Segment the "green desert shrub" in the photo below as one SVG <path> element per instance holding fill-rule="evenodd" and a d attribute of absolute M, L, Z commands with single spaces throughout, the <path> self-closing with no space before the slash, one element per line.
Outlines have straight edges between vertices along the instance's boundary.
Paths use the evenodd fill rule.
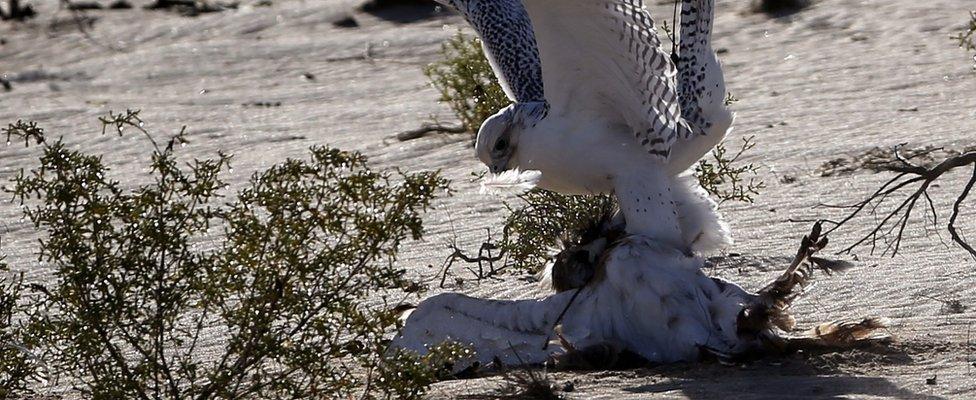
<path fill-rule="evenodd" d="M 5 399 L 29 393 L 28 381 L 37 371 L 37 366 L 23 342 L 20 328 L 14 323 L 14 317 L 19 311 L 22 306 L 20 302 L 23 278 L 22 274 L 12 274 L 0 257 L 0 399 Z"/>
<path fill-rule="evenodd" d="M 447 103 L 466 129 L 476 133 L 483 121 L 510 103 L 493 72 L 489 62 L 483 53 L 480 39 L 467 37 L 459 31 L 455 36 L 442 45 L 442 59 L 427 66 L 424 71 L 433 87 L 440 92 L 442 101 Z"/>
<path fill-rule="evenodd" d="M 537 271 L 548 262 L 553 255 L 553 250 L 559 246 L 561 240 L 575 241 L 579 238 L 573 236 L 614 209 L 617 200 L 611 195 L 584 196 L 580 195 L 565 195 L 541 189 L 534 189 L 519 195 L 520 202 L 517 207 L 508 206 L 510 213 L 505 221 L 502 237 L 498 244 L 499 250 L 503 251 L 512 267 L 522 271 Z"/>
<path fill-rule="evenodd" d="M 959 46 L 969 51 L 976 51 L 976 10 L 969 12 L 969 20 L 966 28 L 961 32 L 951 37 L 958 42 Z M 976 69 L 976 55 L 973 56 L 974 65 L 974 69 Z"/>
<path fill-rule="evenodd" d="M 110 168 L 99 156 L 86 154 L 59 141 L 50 142 L 34 124 L 20 122 L 5 129 L 9 139 L 41 143 L 40 165 L 20 172 L 8 190 L 41 235 L 36 256 L 54 271 L 53 280 L 31 283 L 37 297 L 25 314 L 25 337 L 48 368 L 88 398 L 153 398 L 419 398 L 448 362 L 467 353 L 451 346 L 439 347 L 427 358 L 405 353 L 387 358 L 385 344 L 398 318 L 394 310 L 404 296 L 400 289 L 411 285 L 396 258 L 403 241 L 422 238 L 422 217 L 436 195 L 446 191 L 448 183 L 435 172 L 372 171 L 361 154 L 314 146 L 306 159 L 290 159 L 256 174 L 234 196 L 220 176 L 230 168 L 231 156 L 219 153 L 214 159 L 183 161 L 176 154 L 187 139 L 183 131 L 159 146 L 153 141 L 148 182 L 137 186 L 111 179 Z M 108 130 L 145 133 L 137 111 L 101 118 Z"/>
<path fill-rule="evenodd" d="M 437 381 L 454 378 L 455 371 L 455 364 L 462 360 L 471 360 L 474 356 L 473 351 L 467 347 L 454 342 L 445 342 L 428 348 L 428 353 L 422 356 L 410 351 L 396 351 L 389 355 L 382 363 L 378 364 L 376 369 L 377 373 L 373 380 L 381 383 L 385 397 L 396 399 L 413 399 L 421 397 L 429 386 Z"/>
<path fill-rule="evenodd" d="M 698 180 L 700 185 L 721 204 L 728 201 L 737 201 L 751 203 L 765 186 L 764 182 L 756 177 L 759 171 L 758 166 L 752 163 L 745 163 L 740 160 L 743 155 L 756 146 L 753 136 L 742 138 L 742 143 L 735 153 L 731 153 L 724 142 L 717 145 L 708 157 L 701 159 L 695 166 L 694 173 Z"/>

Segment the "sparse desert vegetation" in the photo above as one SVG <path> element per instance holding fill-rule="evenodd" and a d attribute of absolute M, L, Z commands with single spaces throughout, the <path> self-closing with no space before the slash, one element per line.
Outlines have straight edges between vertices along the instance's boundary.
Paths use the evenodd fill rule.
<path fill-rule="evenodd" d="M 475 36 L 458 33 L 442 45 L 441 59 L 425 67 L 423 72 L 441 95 L 440 101 L 446 102 L 468 132 L 476 133 L 483 121 L 511 102 L 505 94 L 492 71 L 490 64 L 483 53 L 480 40 Z"/>
<path fill-rule="evenodd" d="M 961 32 L 953 36 L 953 39 L 957 40 L 960 47 L 968 51 L 976 51 L 976 11 L 970 11 L 969 16 L 969 20 L 963 32 Z M 973 55 L 974 69 L 976 69 L 976 53 Z"/>
<path fill-rule="evenodd" d="M 25 348 L 22 332 L 15 324 L 14 319 L 22 312 L 21 297 L 23 286 L 22 274 L 11 273 L 8 266 L 0 258 L 0 273 L 4 274 L 0 279 L 0 398 L 10 398 L 24 393 L 28 393 L 32 378 L 36 375 L 40 366 L 37 360 L 32 358 L 30 351 Z"/>
<path fill-rule="evenodd" d="M 397 253 L 403 242 L 423 237 L 422 216 L 435 196 L 447 190 L 447 182 L 435 173 L 407 174 L 369 170 L 362 155 L 325 147 L 312 147 L 306 160 L 290 159 L 253 175 L 245 188 L 229 197 L 222 177 L 230 169 L 231 157 L 219 152 L 214 159 L 180 161 L 179 150 L 186 141 L 185 130 L 158 144 L 144 128 L 137 110 L 100 118 L 109 133 L 133 132 L 145 136 L 150 153 L 149 183 L 130 189 L 107 177 L 110 167 L 99 156 L 68 148 L 61 140 L 51 140 L 35 122 L 14 122 L 3 131 L 9 141 L 43 148 L 38 164 L 21 172 L 6 190 L 23 206 L 23 214 L 42 235 L 35 255 L 54 269 L 54 281 L 22 283 L 22 278 L 4 279 L 0 301 L 4 390 L 30 393 L 23 381 L 31 375 L 49 381 L 56 378 L 93 398 L 157 398 L 378 397 L 417 398 L 464 349 L 445 345 L 423 358 L 404 353 L 388 356 L 383 342 L 396 323 L 398 301 L 384 294 L 384 302 L 367 307 L 362 299 L 408 286 L 404 270 L 396 266 Z M 197 348 L 206 335 L 221 342 L 219 352 L 210 357 L 201 357 Z M 207 245 L 199 240 L 216 232 L 217 241 Z M 34 360 L 43 360 L 43 372 Z"/>

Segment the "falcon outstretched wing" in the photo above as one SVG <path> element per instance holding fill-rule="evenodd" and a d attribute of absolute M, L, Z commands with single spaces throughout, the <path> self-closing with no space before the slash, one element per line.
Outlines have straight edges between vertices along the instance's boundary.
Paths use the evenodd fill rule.
<path fill-rule="evenodd" d="M 678 89 L 682 117 L 695 132 L 694 138 L 677 147 L 668 163 L 682 169 L 691 166 L 724 139 L 734 119 L 733 115 L 725 104 L 726 88 L 722 69 L 711 44 L 711 36 L 714 13 L 714 0 L 682 0 L 681 21 L 677 62 L 678 78 Z"/>
<path fill-rule="evenodd" d="M 629 126 L 636 140 L 651 154 L 667 159 L 676 140 L 690 138 L 696 134 L 681 116 L 676 80 L 677 71 L 668 54 L 663 50 L 652 19 L 641 0 L 443 0 L 460 11 L 479 34 L 497 75 L 511 98 L 518 102 L 539 101 L 540 95 L 559 112 L 576 118 L 597 117 L 610 119 Z"/>
<path fill-rule="evenodd" d="M 542 70 L 537 44 L 529 16 L 520 0 L 437 0 L 440 2 L 452 6 L 465 17 L 481 38 L 485 53 L 504 91 L 511 100 L 518 103 L 539 102 L 545 101 Z"/>

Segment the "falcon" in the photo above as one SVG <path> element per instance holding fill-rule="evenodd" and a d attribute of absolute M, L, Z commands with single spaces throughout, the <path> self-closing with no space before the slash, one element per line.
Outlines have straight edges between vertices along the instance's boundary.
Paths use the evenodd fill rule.
<path fill-rule="evenodd" d="M 477 157 L 496 175 L 510 170 L 541 171 L 538 187 L 566 194 L 615 193 L 629 233 L 647 236 L 676 246 L 687 247 L 686 239 L 702 233 L 694 225 L 682 224 L 672 190 L 675 176 L 685 171 L 725 137 L 734 117 L 724 104 L 726 90 L 721 67 L 710 44 L 714 0 L 686 0 L 682 2 L 680 36 L 677 54 L 671 54 L 663 48 L 654 24 L 642 0 L 438 0 L 459 11 L 479 35 L 488 60 L 512 104 L 486 120 L 480 128 L 476 143 Z"/>

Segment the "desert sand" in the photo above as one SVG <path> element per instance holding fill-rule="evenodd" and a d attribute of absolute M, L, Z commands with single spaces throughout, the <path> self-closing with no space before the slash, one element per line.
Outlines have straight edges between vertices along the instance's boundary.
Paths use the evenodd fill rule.
<path fill-rule="evenodd" d="M 374 167 L 399 167 L 409 171 L 440 170 L 453 181 L 454 195 L 440 199 L 427 219 L 428 237 L 405 247 L 400 263 L 432 283 L 428 296 L 440 291 L 435 281 L 450 239 L 456 236 L 462 247 L 474 248 L 505 217 L 504 198 L 480 195 L 470 173 L 484 169 L 474 157 L 469 135 L 436 135 L 401 143 L 394 135 L 433 119 L 453 123 L 453 116 L 424 78 L 420 67 L 438 58 L 441 43 L 460 29 L 470 32 L 459 16 L 406 8 L 369 14 L 355 10 L 359 0 L 302 1 L 280 0 L 267 7 L 246 0 L 239 9 L 187 18 L 173 13 L 140 10 L 94 12 L 88 37 L 80 33 L 70 13 L 50 1 L 35 1 L 40 17 L 24 24 L 0 23 L 0 73 L 12 82 L 12 91 L 0 93 L 0 123 L 31 119 L 74 147 L 103 156 L 117 178 L 136 183 L 145 175 L 149 147 L 143 138 L 102 136 L 97 118 L 111 110 L 140 109 L 149 130 L 162 137 L 187 126 L 190 142 L 182 151 L 185 158 L 211 158 L 219 149 L 236 155 L 227 181 L 240 186 L 252 173 L 290 157 L 304 157 L 310 145 L 327 145 L 366 153 Z M 721 207 L 737 242 L 708 272 L 755 290 L 785 266 L 809 223 L 790 220 L 839 217 L 841 211 L 814 206 L 856 202 L 891 176 L 866 171 L 823 177 L 816 169 L 829 160 L 903 143 L 961 149 L 976 142 L 976 78 L 972 57 L 948 38 L 961 29 L 975 3 L 963 0 L 822 0 L 800 13 L 775 18 L 746 12 L 747 1 L 718 1 L 715 46 L 720 49 L 729 88 L 740 101 L 733 105 L 737 118 L 731 144 L 753 134 L 759 144 L 744 159 L 758 164 L 766 187 L 753 204 L 725 203 Z M 976 262 L 950 243 L 946 232 L 933 230 L 918 212 L 897 258 L 885 257 L 857 248 L 857 267 L 846 274 L 823 278 L 796 305 L 801 325 L 868 315 L 889 318 L 895 342 L 889 349 L 761 360 L 743 365 L 677 365 L 627 371 L 550 374 L 555 383 L 576 382 L 569 398 L 970 398 L 976 396 L 976 303 Z M 18 203 L 0 200 L 0 235 L 7 261 L 30 280 L 47 280 L 51 273 L 33 255 L 37 234 L 21 217 Z M 537 296 L 542 289 L 517 273 L 478 283 L 460 267 L 452 274 L 466 282 L 443 289 L 479 296 L 510 299 Z M 431 391 L 432 398 L 488 398 L 501 383 L 500 377 L 438 383 Z M 0 148 L 0 182 L 36 164 L 37 151 L 15 144 Z M 930 191 L 943 223 L 968 174 L 959 170 Z M 865 233 L 870 217 L 831 236 L 835 251 Z M 976 205 L 965 205 L 959 226 L 976 240 Z M 658 21 L 671 18 L 669 2 L 656 1 L 648 7 Z M 941 301 L 959 300 L 966 310 L 952 314 Z M 332 23 L 351 15 L 360 26 L 346 29 Z"/>

